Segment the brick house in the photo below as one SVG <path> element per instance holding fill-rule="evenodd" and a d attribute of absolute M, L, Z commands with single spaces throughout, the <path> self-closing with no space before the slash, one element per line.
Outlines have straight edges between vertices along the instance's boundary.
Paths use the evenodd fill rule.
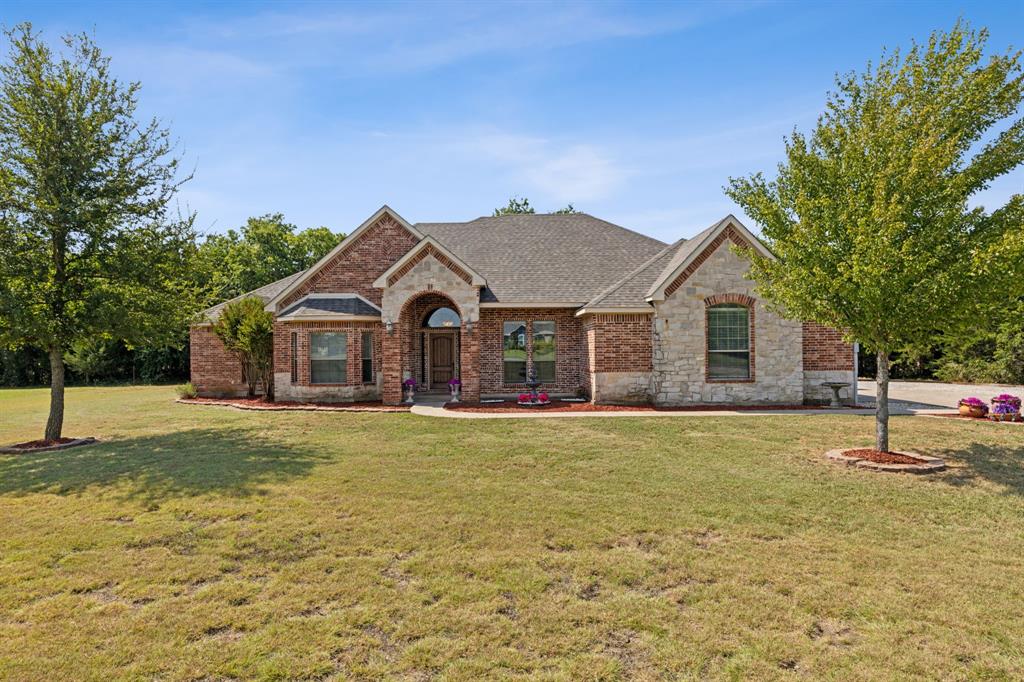
<path fill-rule="evenodd" d="M 274 316 L 274 386 L 277 400 L 401 402 L 403 379 L 414 377 L 421 391 L 445 391 L 450 378 L 460 378 L 464 401 L 519 394 L 531 367 L 551 395 L 586 395 L 596 402 L 651 402 L 661 405 L 710 404 L 795 404 L 825 401 L 829 394 L 822 381 L 845 381 L 855 385 L 855 349 L 832 329 L 782 318 L 763 307 L 746 276 L 749 264 L 729 247 L 733 243 L 767 252 L 766 248 L 731 214 L 691 239 L 668 244 L 584 214 L 486 217 L 463 223 L 420 223 L 413 225 L 385 205 L 313 267 L 246 294 L 260 297 Z M 210 329 L 223 304 L 207 310 L 191 331 L 191 382 L 205 396 L 245 395 L 241 369 Z"/>

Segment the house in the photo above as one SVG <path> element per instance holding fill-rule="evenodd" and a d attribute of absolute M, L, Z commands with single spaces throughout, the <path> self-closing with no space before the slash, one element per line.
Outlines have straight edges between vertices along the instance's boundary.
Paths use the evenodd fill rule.
<path fill-rule="evenodd" d="M 692 238 L 668 244 L 585 214 L 519 215 L 488 217 L 460 223 L 410 223 L 385 205 L 314 266 L 247 294 L 260 297 L 274 316 L 274 387 L 277 400 L 401 402 L 403 380 L 413 377 L 421 390 L 446 390 L 449 379 L 460 378 L 464 401 L 519 394 L 531 367 L 550 395 L 584 395 L 603 403 L 652 402 L 659 405 L 714 404 L 794 404 L 823 402 L 831 395 L 824 381 L 855 382 L 856 350 L 835 331 L 816 324 L 785 319 L 765 308 L 747 277 L 749 263 L 729 245 L 736 244 L 770 255 L 757 239 L 731 214 Z M 223 304 L 205 311 L 203 321 L 191 329 L 192 384 L 205 396 L 239 395 L 245 392 L 241 368 L 210 329 Z"/>

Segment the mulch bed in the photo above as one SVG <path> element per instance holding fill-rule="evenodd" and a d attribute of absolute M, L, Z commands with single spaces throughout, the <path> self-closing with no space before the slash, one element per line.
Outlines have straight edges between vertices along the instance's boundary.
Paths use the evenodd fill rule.
<path fill-rule="evenodd" d="M 62 437 L 64 438 L 48 440 L 41 439 L 20 443 L 5 447 L 0 447 L 0 453 L 11 454 L 23 453 L 44 452 L 91 444 L 97 442 L 95 438 L 90 437 L 86 438 L 80 438 Z"/>
<path fill-rule="evenodd" d="M 507 401 L 500 403 L 475 404 L 457 403 L 447 403 L 444 408 L 455 411 L 486 413 L 511 413 L 550 412 L 662 412 L 713 411 L 755 411 L 778 410 L 811 410 L 824 409 L 820 406 L 792 405 L 728 405 L 720 404 L 665 407 L 646 405 L 606 405 L 587 402 L 565 402 L 554 400 L 550 404 L 530 407 L 522 406 L 513 401 Z"/>
<path fill-rule="evenodd" d="M 900 453 L 894 452 L 885 452 L 870 448 L 846 450 L 843 454 L 848 457 L 853 457 L 867 460 L 878 463 L 887 464 L 924 464 L 926 460 Z"/>
<path fill-rule="evenodd" d="M 394 406 L 384 405 L 380 402 L 360 402 L 332 404 L 291 401 L 267 401 L 261 398 L 244 398 L 218 399 L 197 397 L 199 398 L 177 399 L 178 403 L 233 407 L 237 409 L 250 410 L 277 411 L 328 411 L 351 412 L 408 412 L 410 407 L 406 405 Z"/>

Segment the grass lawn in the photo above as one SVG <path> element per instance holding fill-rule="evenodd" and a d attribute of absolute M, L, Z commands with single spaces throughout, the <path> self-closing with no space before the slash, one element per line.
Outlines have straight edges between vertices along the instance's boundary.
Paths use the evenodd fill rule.
<path fill-rule="evenodd" d="M 407 414 L 263 413 L 174 404 L 170 387 L 70 389 L 65 435 L 101 437 L 101 445 L 36 455 L 0 455 L 0 679 L 428 679 L 532 678 L 555 679 L 768 678 L 897 679 L 1024 678 L 1024 428 L 907 416 L 893 418 L 893 445 L 951 459 L 951 470 L 926 479 L 845 469 L 820 459 L 828 447 L 871 444 L 872 417 L 782 416 L 536 420 L 440 420 Z M 48 394 L 44 390 L 0 390 L 0 444 L 41 437 Z"/>

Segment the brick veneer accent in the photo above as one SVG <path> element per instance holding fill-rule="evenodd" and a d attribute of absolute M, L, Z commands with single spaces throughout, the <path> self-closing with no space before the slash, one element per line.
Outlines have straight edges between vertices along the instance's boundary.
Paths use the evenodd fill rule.
<path fill-rule="evenodd" d="M 275 372 L 291 372 L 291 336 L 293 332 L 298 334 L 298 376 L 295 385 L 302 386 L 340 385 L 353 386 L 363 385 L 362 376 L 362 332 L 371 330 L 374 334 L 374 377 L 381 367 L 383 324 L 375 322 L 354 322 L 311 321 L 307 322 L 274 322 L 274 362 Z M 347 334 L 347 342 L 346 381 L 342 384 L 310 384 L 310 334 L 316 332 L 338 332 Z"/>
<path fill-rule="evenodd" d="M 241 365 L 237 358 L 227 351 L 210 326 L 195 326 L 190 329 L 190 380 L 201 395 L 208 396 L 222 396 L 245 395 L 247 391 L 247 386 L 243 379 Z"/>
<path fill-rule="evenodd" d="M 587 373 L 614 372 L 648 372 L 652 370 L 652 319 L 650 315 L 640 314 L 595 314 L 585 317 L 583 332 L 587 350 L 583 365 Z"/>
<path fill-rule="evenodd" d="M 738 246 L 745 248 L 752 248 L 751 244 L 737 231 L 730 226 L 724 230 L 706 247 L 700 252 L 690 265 L 667 286 L 664 293 L 666 299 L 672 295 L 726 240 L 730 240 Z"/>
<path fill-rule="evenodd" d="M 748 295 L 739 293 L 729 293 L 710 296 L 705 299 L 705 332 L 704 336 L 705 370 L 705 383 L 754 383 L 756 379 L 756 326 L 755 322 L 756 302 L 754 298 Z M 749 353 L 749 377 L 745 379 L 730 379 L 714 378 L 710 377 L 709 346 L 709 310 L 713 306 L 723 304 L 737 304 L 746 307 L 748 311 Z"/>
<path fill-rule="evenodd" d="M 555 321 L 556 349 L 555 384 L 545 384 L 542 388 L 551 391 L 576 392 L 581 385 L 581 324 L 572 308 L 525 308 L 521 309 L 485 308 L 480 310 L 480 321 L 478 327 L 479 361 L 480 389 L 482 393 L 506 393 L 526 390 L 524 383 L 504 384 L 503 363 L 503 322 L 508 321 L 524 321 L 527 326 L 527 367 L 532 365 L 533 339 L 533 321 Z"/>
<path fill-rule="evenodd" d="M 843 340 L 841 332 L 821 324 L 810 322 L 804 322 L 802 326 L 803 336 L 803 366 L 805 371 L 853 371 L 853 349 L 852 345 Z"/>
<path fill-rule="evenodd" d="M 366 229 L 354 242 L 318 271 L 280 304 L 279 309 L 283 310 L 289 305 L 309 293 L 358 293 L 377 305 L 381 305 L 382 290 L 372 286 L 375 280 L 418 243 L 418 239 L 392 217 L 386 214 Z"/>
<path fill-rule="evenodd" d="M 432 256 L 442 264 L 451 270 L 468 284 L 472 284 L 472 277 L 462 268 L 449 258 L 442 253 L 431 244 L 428 244 L 406 263 L 389 277 L 387 282 L 388 286 L 392 286 L 408 273 L 412 271 L 414 267 L 428 256 Z"/>

